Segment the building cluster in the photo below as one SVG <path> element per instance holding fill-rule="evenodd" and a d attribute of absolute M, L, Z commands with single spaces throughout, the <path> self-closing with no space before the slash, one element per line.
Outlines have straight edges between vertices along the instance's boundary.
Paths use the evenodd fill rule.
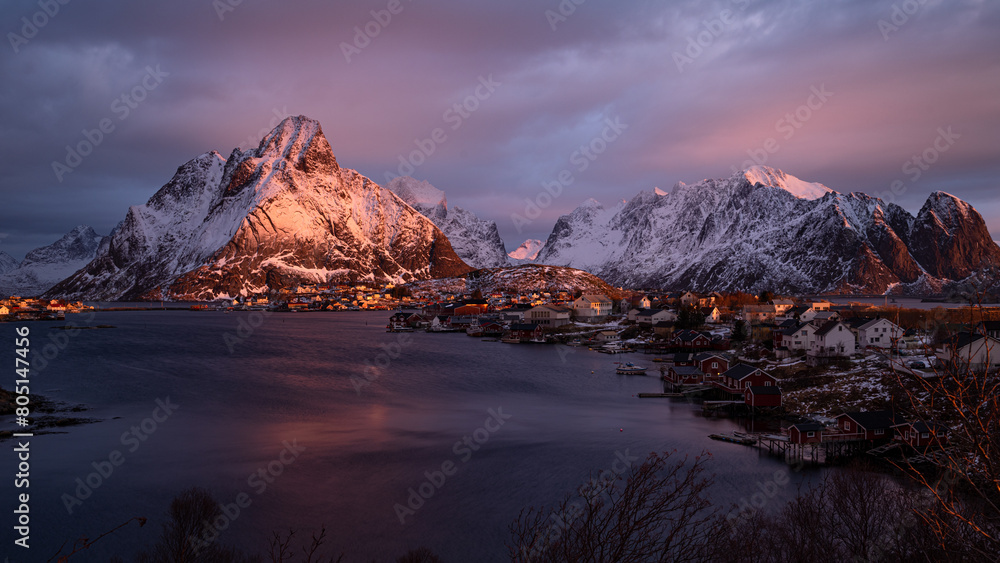
<path fill-rule="evenodd" d="M 0 300 L 0 321 L 37 320 L 63 320 L 67 312 L 74 313 L 93 308 L 84 305 L 80 302 L 71 303 L 61 300 L 49 300 L 29 298 L 22 298 L 18 296 L 12 296 L 7 299 Z"/>
<path fill-rule="evenodd" d="M 553 302 L 534 304 L 507 300 L 503 296 L 486 299 L 464 299 L 460 302 L 445 302 L 425 305 L 420 312 L 411 313 L 399 312 L 390 317 L 387 329 L 391 331 L 405 331 L 417 329 L 425 329 L 430 332 L 451 332 L 464 331 L 473 336 L 497 336 L 513 342 L 543 342 L 546 331 L 574 323 L 600 323 L 611 319 L 613 303 L 607 296 L 595 294 L 584 294 L 575 299 L 567 294 L 564 300 L 558 298 Z M 536 299 L 529 295 L 529 299 Z"/>
<path fill-rule="evenodd" d="M 271 295 L 263 294 L 237 297 L 224 304 L 238 310 L 280 309 L 308 311 L 381 310 L 391 310 L 401 306 L 411 306 L 413 302 L 400 287 L 392 284 L 369 285 L 363 284 L 325 284 L 303 283 L 286 291 Z"/>
<path fill-rule="evenodd" d="M 793 424 L 787 430 L 787 442 L 797 445 L 854 442 L 864 443 L 867 447 L 872 445 L 898 443 L 921 449 L 936 445 L 941 446 L 948 444 L 948 431 L 946 427 L 935 423 L 901 417 L 891 411 L 869 411 L 867 412 L 846 412 L 837 416 L 829 423 L 814 421 Z"/>
<path fill-rule="evenodd" d="M 788 318 L 772 328 L 774 350 L 777 358 L 786 358 L 798 353 L 805 353 L 808 363 L 817 365 L 829 362 L 832 358 L 852 356 L 869 348 L 887 349 L 898 349 L 906 334 L 905 330 L 888 319 L 882 318 L 871 319 L 863 318 L 840 319 L 836 312 L 830 315 L 808 321 L 804 321 Z"/>

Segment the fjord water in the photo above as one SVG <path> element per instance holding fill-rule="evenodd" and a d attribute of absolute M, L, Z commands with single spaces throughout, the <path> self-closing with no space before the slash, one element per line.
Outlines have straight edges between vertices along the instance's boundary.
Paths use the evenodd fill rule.
<path fill-rule="evenodd" d="M 31 555 L 13 550 L 13 520 L 15 459 L 9 439 L 0 460 L 4 514 L 2 550 L 18 561 L 46 560 L 67 540 L 96 536 L 137 515 L 151 518 L 144 528 L 131 524 L 74 557 L 74 561 L 105 561 L 113 553 L 129 561 L 138 548 L 155 543 L 171 498 L 188 487 L 205 487 L 222 503 L 232 503 L 244 492 L 252 502 L 219 534 L 219 541 L 261 553 L 272 531 L 296 530 L 302 540 L 324 525 L 329 532 L 328 546 L 351 561 L 392 561 L 408 549 L 427 546 L 447 561 L 506 561 L 507 526 L 526 506 L 551 505 L 625 456 L 642 457 L 653 450 L 692 456 L 711 451 L 712 500 L 724 508 L 769 487 L 773 508 L 819 477 L 816 471 L 791 472 L 788 486 L 767 485 L 786 465 L 751 448 L 708 440 L 708 433 L 735 430 L 733 421 L 702 418 L 698 406 L 671 399 L 637 399 L 636 393 L 663 391 L 657 376 L 616 376 L 613 362 L 631 360 L 652 366 L 650 355 L 609 356 L 563 346 L 515 345 L 480 341 L 461 334 L 386 334 L 387 313 L 278 313 L 153 311 L 96 313 L 84 323 L 84 315 L 69 315 L 67 324 L 113 324 L 114 328 L 74 332 L 58 355 L 33 372 L 31 391 L 55 400 L 85 404 L 98 423 L 70 427 L 31 439 Z M 125 460 L 69 513 L 63 499 L 117 449 Z M 456 469 L 403 524 L 393 506 L 401 504 L 447 461 Z M 155 413 L 161 420 L 143 441 L 122 436 L 154 415 L 158 399 L 178 405 L 173 414 Z M 66 332 L 52 328 L 63 323 L 31 323 L 32 344 L 39 349 Z M 9 365 L 13 365 L 14 323 L 0 325 Z M 269 465 L 278 474 L 271 483 L 249 477 Z M 369 365 L 370 384 L 357 391 L 350 377 L 363 375 Z M 479 438 L 478 450 L 455 445 L 466 436 Z M 283 453 L 289 443 L 303 450 Z"/>

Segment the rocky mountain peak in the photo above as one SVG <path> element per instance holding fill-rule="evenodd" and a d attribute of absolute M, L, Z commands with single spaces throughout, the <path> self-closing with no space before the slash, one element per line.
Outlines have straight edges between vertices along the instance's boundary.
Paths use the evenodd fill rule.
<path fill-rule="evenodd" d="M 472 212 L 457 206 L 449 209 L 445 192 L 436 188 L 428 182 L 417 180 L 411 177 L 398 177 L 389 182 L 388 189 L 417 211 L 432 221 L 447 236 L 455 251 L 464 262 L 476 268 L 500 267 L 509 265 L 504 244 L 495 222 L 481 219 Z"/>
<path fill-rule="evenodd" d="M 174 177 L 144 204 L 133 208 L 90 264 L 49 291 L 50 296 L 109 300 L 126 299 L 212 299 L 282 290 L 303 282 L 336 283 L 360 280 L 401 282 L 463 273 L 471 269 L 458 256 L 441 230 L 396 196 L 355 171 L 340 167 L 318 122 L 303 116 L 286 118 L 251 151 L 234 150 L 224 164 L 220 154 L 209 151 L 180 167 Z"/>
<path fill-rule="evenodd" d="M 535 239 L 530 239 L 525 241 L 516 249 L 508 254 L 511 259 L 523 261 L 530 261 L 536 259 L 544 243 L 543 241 Z"/>

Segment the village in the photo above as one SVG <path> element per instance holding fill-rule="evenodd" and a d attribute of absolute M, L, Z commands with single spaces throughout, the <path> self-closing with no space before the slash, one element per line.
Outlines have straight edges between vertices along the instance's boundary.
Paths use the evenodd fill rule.
<path fill-rule="evenodd" d="M 306 283 L 279 294 L 242 297 L 217 303 L 191 305 L 192 310 L 265 310 L 293 312 L 392 310 L 385 330 L 392 332 L 464 333 L 472 337 L 509 344 L 561 344 L 613 355 L 632 353 L 650 356 L 652 367 L 614 361 L 618 374 L 655 375 L 662 381 L 662 392 L 638 393 L 639 399 L 672 398 L 700 402 L 705 415 L 786 421 L 780 431 L 739 433 L 711 436 L 720 440 L 759 447 L 777 455 L 832 459 L 861 452 L 885 453 L 905 445 L 913 456 L 922 456 L 949 443 L 946 424 L 906 417 L 894 404 L 901 376 L 932 379 L 950 370 L 998 370 L 1000 354 L 990 356 L 990 350 L 1000 342 L 1000 322 L 980 314 L 978 322 L 947 322 L 974 317 L 960 310 L 946 316 L 939 312 L 904 313 L 866 303 L 835 304 L 826 299 L 762 295 L 680 292 L 620 292 L 620 299 L 578 290 L 522 291 L 424 291 L 414 294 L 408 286 L 326 285 Z M 82 303 L 14 297 L 0 301 L 0 321 L 64 320 L 67 314 L 94 309 Z"/>
<path fill-rule="evenodd" d="M 662 380 L 663 392 L 638 393 L 639 399 L 674 398 L 700 402 L 705 415 L 771 421 L 771 430 L 712 435 L 714 439 L 757 447 L 784 458 L 831 462 L 862 454 L 883 456 L 895 453 L 914 463 L 935 463 L 950 453 L 948 426 L 905 411 L 900 386 L 907 378 L 932 379 L 964 370 L 998 371 L 1000 354 L 989 354 L 1000 341 L 1000 321 L 984 320 L 974 323 L 938 322 L 932 330 L 927 320 L 907 315 L 909 327 L 889 319 L 891 310 L 861 303 L 836 305 L 825 299 L 732 296 L 686 292 L 627 296 L 616 302 L 604 295 L 557 292 L 524 296 L 482 295 L 426 305 L 416 312 L 398 311 L 389 318 L 387 331 L 463 332 L 469 336 L 511 344 L 559 343 L 609 354 L 640 353 L 653 356 L 654 368 L 616 361 L 618 374 L 644 375 L 650 370 Z M 937 312 L 937 322 L 967 316 L 962 311 L 947 317 Z"/>
<path fill-rule="evenodd" d="M 66 313 L 77 313 L 87 310 L 92 310 L 94 307 L 87 306 L 80 302 L 69 303 L 62 300 L 46 300 L 30 298 L 24 298 L 17 296 L 12 296 L 6 299 L 0 299 L 0 322 L 43 320 L 65 320 Z"/>

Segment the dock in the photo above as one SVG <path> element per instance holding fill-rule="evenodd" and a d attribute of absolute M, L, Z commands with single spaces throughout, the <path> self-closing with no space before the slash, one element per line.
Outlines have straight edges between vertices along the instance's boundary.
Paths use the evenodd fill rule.
<path fill-rule="evenodd" d="M 640 398 L 683 398 L 685 395 L 682 393 L 639 393 L 636 395 Z"/>
<path fill-rule="evenodd" d="M 733 434 L 710 434 L 709 438 L 720 441 L 743 445 L 753 445 L 757 443 L 757 438 L 751 435 L 739 435 L 735 433 Z"/>

